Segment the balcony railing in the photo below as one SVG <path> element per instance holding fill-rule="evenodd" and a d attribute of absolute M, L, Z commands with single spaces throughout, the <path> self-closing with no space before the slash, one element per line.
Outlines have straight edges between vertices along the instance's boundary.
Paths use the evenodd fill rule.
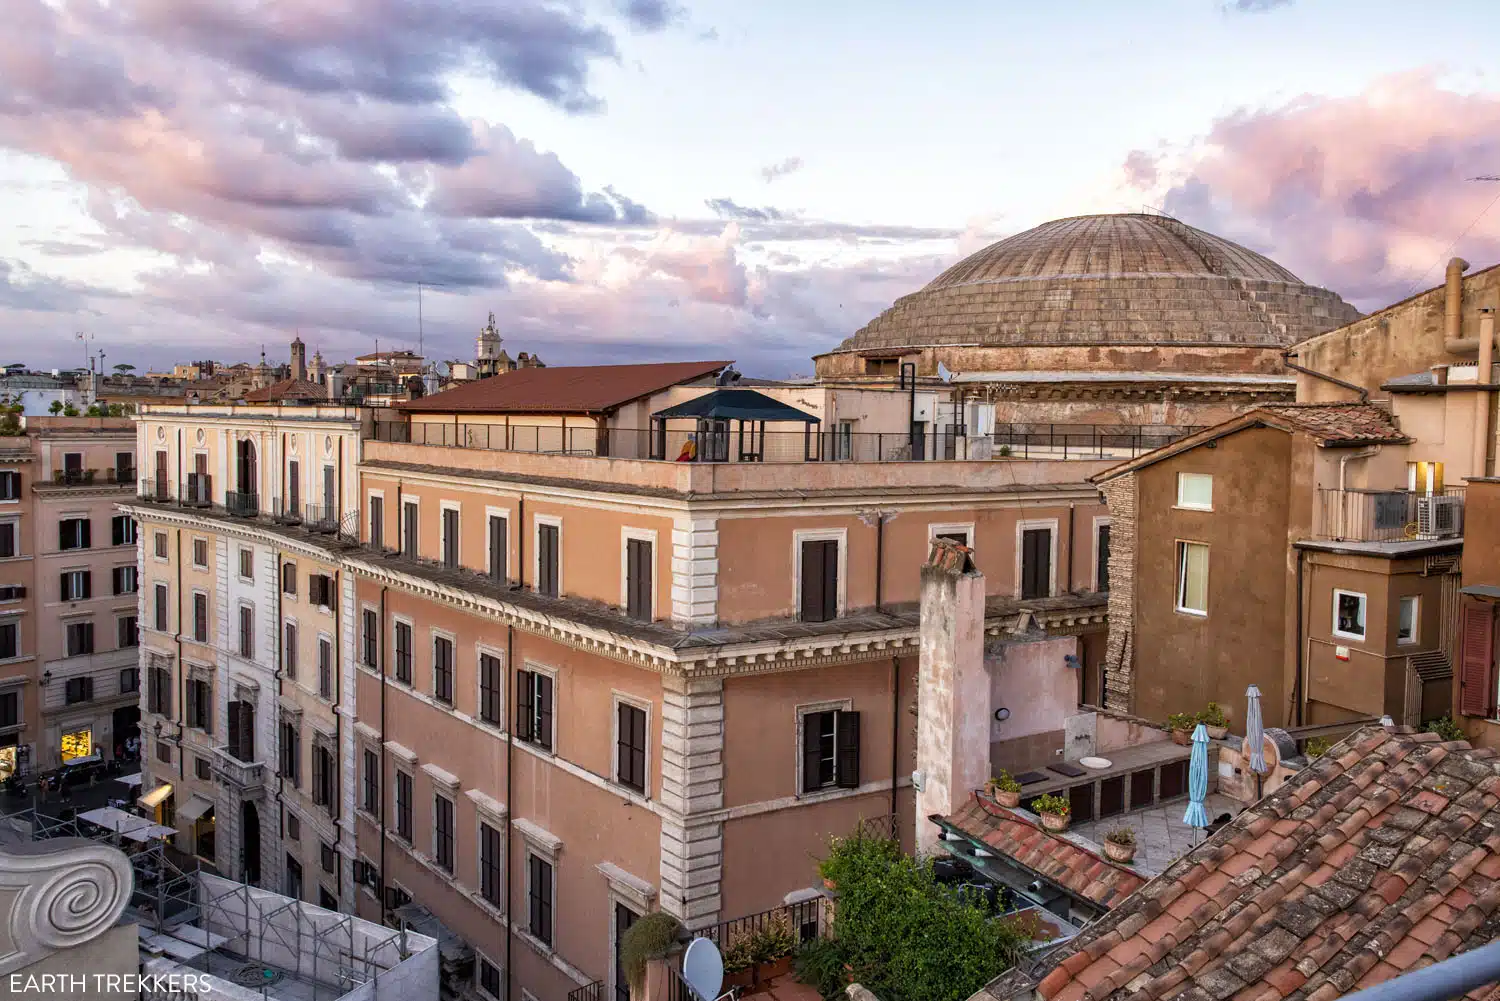
<path fill-rule="evenodd" d="M 211 474 L 189 473 L 187 483 L 183 491 L 182 502 L 185 506 L 198 507 L 208 507 L 213 503 L 212 480 Z"/>
<path fill-rule="evenodd" d="M 227 491 L 225 495 L 225 507 L 229 514 L 239 517 L 252 518 L 260 515 L 259 495 L 255 493 L 235 491 Z"/>
<path fill-rule="evenodd" d="M 1435 540 L 1461 537 L 1463 533 L 1465 492 L 1463 487 L 1450 487 L 1430 493 L 1395 489 L 1389 490 L 1318 488 L 1315 534 L 1320 539 L 1351 542 L 1393 542 Z"/>
<path fill-rule="evenodd" d="M 307 504 L 304 509 L 302 524 L 310 531 L 321 534 L 333 534 L 338 532 L 340 527 L 340 514 L 338 508 L 321 505 Z"/>
<path fill-rule="evenodd" d="M 174 492 L 175 484 L 164 478 L 146 478 L 139 481 L 138 495 L 140 499 L 147 502 L 164 504 L 172 502 L 175 498 Z"/>
<path fill-rule="evenodd" d="M 258 494 L 238 492 L 225 492 L 223 505 L 213 502 L 209 477 L 190 474 L 191 484 L 174 497 L 170 490 L 158 489 L 163 485 L 153 480 L 141 480 L 139 499 L 152 503 L 173 503 L 181 507 L 196 509 L 288 527 L 298 526 L 321 535 L 336 536 L 341 543 L 358 543 L 360 528 L 358 508 L 341 512 L 318 505 L 306 505 L 299 511 L 277 498 L 271 498 L 266 506 Z"/>
<path fill-rule="evenodd" d="M 764 431 L 750 425 L 728 424 L 704 430 L 635 429 L 465 423 L 377 421 L 369 434 L 375 440 L 404 444 L 565 455 L 664 461 L 723 462 L 895 462 L 947 460 L 1131 458 L 1196 432 L 1200 428 L 1171 426 L 1005 424 L 989 435 L 971 435 L 961 426 L 921 432 L 856 432 L 837 429 Z"/>
<path fill-rule="evenodd" d="M 242 795 L 262 791 L 265 785 L 265 766 L 263 762 L 240 760 L 232 754 L 228 745 L 219 745 L 214 748 L 214 770 L 216 778 L 222 783 L 239 791 Z"/>
<path fill-rule="evenodd" d="M 94 469 L 73 468 L 75 469 L 53 470 L 53 484 L 58 485 L 92 485 L 95 481 L 99 471 Z"/>
<path fill-rule="evenodd" d="M 586 985 L 575 989 L 567 995 L 568 1001 L 603 1001 L 606 985 L 598 980 Z"/>

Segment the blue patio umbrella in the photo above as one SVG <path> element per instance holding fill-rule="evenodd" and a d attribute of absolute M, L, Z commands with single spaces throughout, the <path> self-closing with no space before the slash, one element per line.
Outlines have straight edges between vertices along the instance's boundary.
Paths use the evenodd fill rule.
<path fill-rule="evenodd" d="M 1268 771 L 1264 755 L 1264 734 L 1261 703 L 1261 693 L 1256 685 L 1252 684 L 1247 688 L 1247 711 L 1246 716 L 1247 740 L 1250 750 L 1249 768 L 1256 774 L 1263 775 Z"/>
<path fill-rule="evenodd" d="M 1208 784 L 1208 750 L 1209 738 L 1206 727 L 1200 723 L 1193 731 L 1189 778 L 1189 804 L 1184 816 L 1184 824 L 1192 828 L 1206 829 L 1210 822 L 1205 806 Z"/>

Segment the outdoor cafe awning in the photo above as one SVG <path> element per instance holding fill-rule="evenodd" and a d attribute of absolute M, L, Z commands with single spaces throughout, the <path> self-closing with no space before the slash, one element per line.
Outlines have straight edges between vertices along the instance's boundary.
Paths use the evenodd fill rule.
<path fill-rule="evenodd" d="M 653 414 L 653 419 L 692 419 L 776 422 L 821 423 L 820 418 L 781 402 L 757 391 L 748 389 L 718 389 L 704 395 Z"/>
<path fill-rule="evenodd" d="M 173 789 L 171 783 L 164 783 L 142 796 L 138 800 L 139 805 L 147 809 L 154 809 L 172 795 Z"/>
<path fill-rule="evenodd" d="M 186 803 L 177 809 L 176 816 L 178 820 L 190 822 L 195 821 L 209 810 L 213 809 L 214 803 L 197 794 L 191 796 Z"/>
<path fill-rule="evenodd" d="M 130 840 L 145 842 L 153 839 L 168 837 L 177 833 L 173 828 L 158 825 L 146 818 L 136 816 L 113 807 L 102 807 L 79 814 L 78 819 L 97 825 Z"/>

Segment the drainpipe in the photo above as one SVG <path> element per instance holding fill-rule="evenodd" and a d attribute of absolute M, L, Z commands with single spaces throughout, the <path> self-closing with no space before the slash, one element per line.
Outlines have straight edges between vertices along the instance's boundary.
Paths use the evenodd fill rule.
<path fill-rule="evenodd" d="M 1075 525 L 1075 504 L 1070 502 L 1068 517 L 1068 531 L 1066 565 L 1066 593 L 1073 593 L 1073 572 Z"/>
<path fill-rule="evenodd" d="M 892 770 L 890 796 L 890 806 L 892 817 L 892 835 L 899 840 L 898 788 L 899 770 L 899 705 L 900 683 L 900 660 L 898 656 L 892 656 Z"/>
<path fill-rule="evenodd" d="M 1369 391 L 1357 384 L 1320 372 L 1302 366 L 1290 360 L 1299 356 L 1294 352 L 1287 351 L 1282 353 L 1282 359 L 1285 366 L 1292 371 L 1304 374 L 1354 392 L 1358 394 L 1360 403 L 1368 402 Z"/>
<path fill-rule="evenodd" d="M 1475 395 L 1474 437 L 1472 475 L 1488 476 L 1489 441 L 1493 432 L 1490 421 L 1492 392 L 1482 388 Z M 1488 386 L 1492 380 L 1492 370 L 1495 318 L 1492 306 L 1480 309 L 1480 322 L 1477 381 L 1481 387 Z"/>
<path fill-rule="evenodd" d="M 510 590 L 523 590 L 525 586 L 525 541 L 526 535 L 525 516 L 525 496 L 522 492 L 518 497 L 517 508 L 517 563 L 514 576 L 515 583 L 510 586 Z"/>
<path fill-rule="evenodd" d="M 285 562 L 278 552 L 276 563 L 276 578 L 273 584 L 276 596 L 274 630 L 275 640 L 273 645 L 276 658 L 273 673 L 276 683 L 277 697 L 277 712 L 274 731 L 278 737 L 278 751 L 281 732 L 280 706 L 283 693 L 285 640 L 284 623 L 283 586 Z M 281 774 L 280 761 L 278 756 L 276 771 L 277 776 L 276 795 L 280 835 L 285 839 L 285 818 L 284 793 L 285 777 Z"/>
<path fill-rule="evenodd" d="M 1296 570 L 1296 640 L 1295 673 L 1293 689 L 1293 707 L 1295 726 L 1303 725 L 1303 651 L 1304 647 L 1303 634 L 1304 625 L 1303 602 L 1304 563 L 1305 551 L 1298 547 Z"/>
<path fill-rule="evenodd" d="M 176 575 L 178 606 L 176 629 L 177 670 L 179 685 L 179 699 L 175 709 L 178 716 L 177 729 L 179 742 L 177 755 L 180 782 L 185 781 L 185 720 L 181 718 L 185 708 L 185 686 L 186 670 L 183 662 L 182 617 L 183 580 L 182 573 L 182 530 L 179 526 L 175 533 L 176 559 Z M 145 742 L 142 738 L 141 745 L 144 751 Z"/>
<path fill-rule="evenodd" d="M 875 612 L 880 613 L 883 609 L 883 528 L 885 517 L 883 511 L 877 511 L 875 527 L 876 531 L 875 566 Z"/>
<path fill-rule="evenodd" d="M 377 799 L 379 818 L 379 878 L 377 882 L 378 905 L 383 916 L 385 908 L 387 879 L 386 841 L 387 837 L 386 823 L 388 787 L 387 782 L 385 741 L 386 737 L 387 639 L 386 599 L 388 586 L 382 586 L 379 602 L 380 635 L 379 639 L 380 703 L 380 745 L 377 751 L 379 767 L 379 793 Z"/>
<path fill-rule="evenodd" d="M 505 852 L 505 876 L 504 883 L 506 890 L 505 915 L 506 945 L 505 952 L 506 988 L 504 997 L 512 997 L 511 990 L 513 979 L 512 945 L 514 936 L 510 912 L 513 896 L 513 886 L 511 856 L 513 801 L 512 782 L 513 723 L 508 719 L 505 724 L 506 744 L 506 784 L 504 848 Z M 511 680 L 513 675 L 514 649 L 514 625 L 507 624 L 505 695 L 505 706 L 508 712 L 512 704 Z"/>
<path fill-rule="evenodd" d="M 1365 447 L 1345 454 L 1340 457 L 1338 486 L 1339 494 L 1339 513 L 1338 536 L 1341 540 L 1345 538 L 1346 523 L 1346 467 L 1349 460 L 1370 458 L 1379 453 L 1381 446 L 1375 445 Z"/>
<path fill-rule="evenodd" d="M 1453 354 L 1474 354 L 1479 346 L 1477 338 L 1462 338 L 1463 272 L 1469 268 L 1469 263 L 1461 258 L 1455 257 L 1448 262 L 1445 279 L 1444 337 L 1444 349 Z"/>

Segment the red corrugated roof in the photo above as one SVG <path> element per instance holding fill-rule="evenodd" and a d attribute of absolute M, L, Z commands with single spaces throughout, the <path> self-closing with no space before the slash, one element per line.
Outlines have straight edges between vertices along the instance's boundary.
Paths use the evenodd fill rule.
<path fill-rule="evenodd" d="M 712 375 L 732 363 L 727 360 L 671 363 L 537 368 L 521 369 L 440 392 L 430 397 L 398 404 L 397 409 L 413 413 L 600 413 L 679 384 Z"/>

